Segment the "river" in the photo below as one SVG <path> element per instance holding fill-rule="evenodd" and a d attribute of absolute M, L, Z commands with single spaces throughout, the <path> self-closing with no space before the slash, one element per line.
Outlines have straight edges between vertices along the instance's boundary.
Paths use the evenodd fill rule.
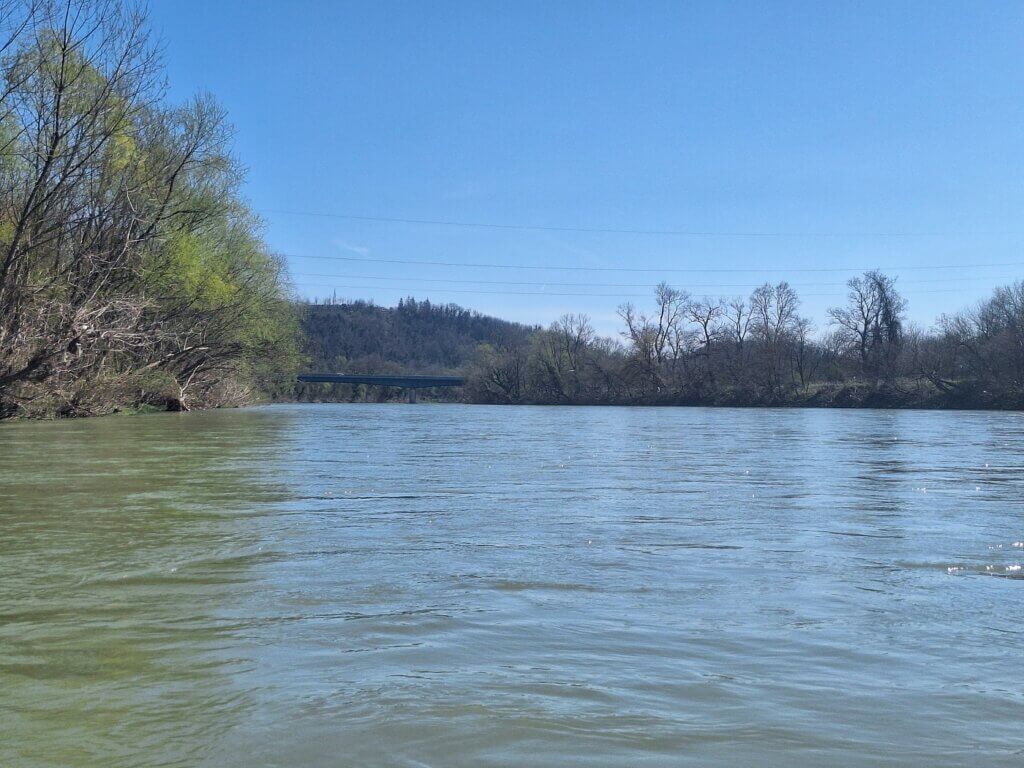
<path fill-rule="evenodd" d="M 521 407 L 426 405 L 280 405 L 245 410 L 0 425 L 0 766 L 218 766 L 437 766 L 1018 766 L 1024 763 L 1024 679 L 1024 414 L 1012 413 Z"/>

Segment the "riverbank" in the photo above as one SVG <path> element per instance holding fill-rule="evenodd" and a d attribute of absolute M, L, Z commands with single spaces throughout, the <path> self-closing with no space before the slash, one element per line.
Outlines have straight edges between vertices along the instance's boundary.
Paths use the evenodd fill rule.
<path fill-rule="evenodd" d="M 458 397 L 450 388 L 436 394 L 424 389 L 419 395 L 419 402 L 437 404 L 614 407 L 807 408 L 885 410 L 1024 411 L 1024 392 L 991 392 L 977 388 L 949 385 L 943 389 L 929 382 L 904 381 L 894 384 L 838 383 L 813 385 L 784 392 L 768 394 L 746 390 L 724 390 L 705 396 L 681 393 L 610 401 L 592 400 L 525 400 L 517 402 L 473 399 L 471 390 Z M 88 404 L 40 403 L 4 417 L 0 421 L 43 420 L 119 415 L 135 415 L 188 410 L 212 410 L 291 402 L 313 404 L 406 404 L 405 396 L 397 390 L 361 386 L 347 393 L 311 393 L 308 389 L 285 394 L 279 391 L 273 395 L 237 392 L 232 399 L 182 408 L 181 401 L 168 393 L 140 392 L 137 397 L 120 402 L 96 397 Z"/>
<path fill-rule="evenodd" d="M 194 395 L 182 392 L 173 380 L 152 375 L 143 377 L 120 377 L 108 379 L 91 379 L 66 388 L 40 388 L 19 398 L 10 397 L 7 401 L 0 402 L 0 422 L 27 420 L 51 421 L 64 419 L 229 408 L 263 404 L 287 398 L 276 397 L 264 389 L 230 378 Z"/>
<path fill-rule="evenodd" d="M 827 408 L 850 409 L 985 410 L 1024 410 L 1024 392 L 994 392 L 966 385 L 945 384 L 945 389 L 927 381 L 906 380 L 895 383 L 871 384 L 854 382 L 818 383 L 806 387 L 768 393 L 757 390 L 726 388 L 709 393 L 668 393 L 615 399 L 543 400 L 524 400 L 514 404 L 547 405 L 717 407 L 756 408 Z M 511 402 L 482 399 L 467 401 L 482 404 L 505 404 Z"/>
<path fill-rule="evenodd" d="M 697 400 L 690 404 L 699 405 L 741 407 L 789 407 L 869 409 L 968 410 L 1018 410 L 1024 407 L 1024 397 L 1019 393 L 1003 393 L 997 394 L 970 388 L 952 388 L 944 390 L 926 383 L 872 385 L 852 383 L 819 384 L 785 393 L 762 395 L 739 392 L 725 392 L 705 401 Z"/>

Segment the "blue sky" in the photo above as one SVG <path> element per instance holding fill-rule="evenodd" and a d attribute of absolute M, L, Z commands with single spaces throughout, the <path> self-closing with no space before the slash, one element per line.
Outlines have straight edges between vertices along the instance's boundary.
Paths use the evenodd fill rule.
<path fill-rule="evenodd" d="M 502 2 L 426 3 L 154 0 L 151 23 L 163 40 L 173 100 L 207 90 L 224 104 L 237 131 L 236 153 L 249 170 L 245 193 L 266 222 L 267 241 L 288 257 L 296 287 L 304 296 L 362 297 L 393 305 L 403 294 L 457 303 L 506 318 L 545 324 L 565 312 L 587 312 L 604 333 L 617 331 L 616 306 L 626 299 L 643 306 L 652 285 L 662 278 L 697 295 L 742 295 L 764 280 L 788 279 L 802 294 L 804 311 L 824 330 L 827 307 L 840 302 L 851 270 L 878 267 L 898 276 L 914 321 L 928 327 L 938 314 L 963 308 L 1024 273 L 1024 4 L 991 2 L 749 2 Z M 308 214 L 513 225 L 538 229 L 427 225 Z M 505 265 L 479 267 L 394 262 Z"/>

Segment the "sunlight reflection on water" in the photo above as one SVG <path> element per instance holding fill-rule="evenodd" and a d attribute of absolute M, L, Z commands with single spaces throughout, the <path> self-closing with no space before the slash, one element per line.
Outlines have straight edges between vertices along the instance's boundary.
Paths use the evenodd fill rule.
<path fill-rule="evenodd" d="M 0 765 L 358 766 L 891 765 L 1018 765 L 1024 747 L 1019 727 L 1022 593 L 1024 421 L 1019 414 L 850 411 L 316 405 L 0 427 Z"/>

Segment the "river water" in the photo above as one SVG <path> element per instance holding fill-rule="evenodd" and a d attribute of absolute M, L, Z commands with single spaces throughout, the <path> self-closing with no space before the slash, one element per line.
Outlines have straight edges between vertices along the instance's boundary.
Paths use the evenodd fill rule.
<path fill-rule="evenodd" d="M 0 766 L 360 766 L 1019 766 L 1024 764 L 1024 571 L 1024 415 L 1001 413 L 360 405 L 300 405 L 232 411 L 0 425 Z"/>

